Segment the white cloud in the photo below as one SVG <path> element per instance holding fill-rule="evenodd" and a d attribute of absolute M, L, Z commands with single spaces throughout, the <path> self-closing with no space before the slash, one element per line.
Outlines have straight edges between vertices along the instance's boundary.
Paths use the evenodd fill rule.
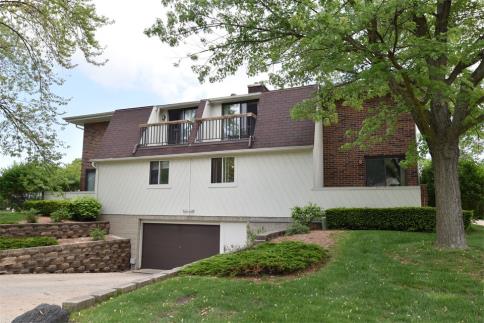
<path fill-rule="evenodd" d="M 200 84 L 195 73 L 190 68 L 190 62 L 183 63 L 180 67 L 173 66 L 177 59 L 186 55 L 193 47 L 187 45 L 176 48 L 172 48 L 164 44 L 157 38 L 149 38 L 142 32 L 154 22 L 156 18 L 164 16 L 164 9 L 159 0 L 144 0 L 142 5 L 133 5 L 132 1 L 98 0 L 95 2 L 98 12 L 114 20 L 114 24 L 102 28 L 98 33 L 98 38 L 103 45 L 107 46 L 104 55 L 109 61 L 106 65 L 100 68 L 83 63 L 79 66 L 81 72 L 85 74 L 94 81 L 105 87 L 127 90 L 142 90 L 155 93 L 163 103 L 185 100 L 194 100 L 208 97 L 228 95 L 232 93 L 246 93 L 246 85 L 265 78 L 248 78 L 242 71 L 218 84 Z"/>

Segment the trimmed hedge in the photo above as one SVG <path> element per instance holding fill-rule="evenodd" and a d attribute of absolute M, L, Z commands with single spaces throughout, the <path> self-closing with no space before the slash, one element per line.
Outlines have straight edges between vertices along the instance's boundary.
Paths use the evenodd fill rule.
<path fill-rule="evenodd" d="M 183 269 L 180 274 L 206 276 L 254 276 L 287 274 L 297 272 L 306 269 L 312 265 L 320 263 L 328 257 L 326 251 L 317 245 L 293 241 L 278 243 L 265 243 L 252 248 L 247 249 L 232 253 L 217 255 L 204 260 L 199 261 Z"/>
<path fill-rule="evenodd" d="M 28 200 L 23 203 L 23 208 L 28 210 L 29 209 L 36 209 L 40 215 L 49 216 L 54 212 L 64 208 L 64 209 L 68 208 L 69 202 L 68 200 Z"/>
<path fill-rule="evenodd" d="M 36 209 L 40 215 L 49 216 L 55 212 L 61 212 L 70 216 L 73 220 L 82 221 L 95 221 L 99 215 L 101 210 L 101 205 L 95 198 L 89 197 L 81 197 L 77 198 L 64 200 L 31 200 L 25 201 L 23 205 L 24 209 Z"/>
<path fill-rule="evenodd" d="M 33 237 L 0 237 L 0 250 L 14 249 L 34 247 L 42 246 L 57 245 L 58 243 L 56 239 L 52 237 L 47 237 L 35 236 Z"/>
<path fill-rule="evenodd" d="M 403 207 L 399 208 L 336 208 L 326 210 L 326 224 L 329 229 L 377 230 L 391 230 L 421 232 L 431 232 L 435 231 L 436 221 L 436 212 L 435 208 L 429 207 Z M 470 226 L 473 214 L 473 211 L 463 211 L 464 225 L 467 230 Z"/>

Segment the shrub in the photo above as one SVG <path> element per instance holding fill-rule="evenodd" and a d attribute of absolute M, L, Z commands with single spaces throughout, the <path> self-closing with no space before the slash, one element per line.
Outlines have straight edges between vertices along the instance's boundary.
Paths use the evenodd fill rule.
<path fill-rule="evenodd" d="M 344 229 L 365 230 L 370 229 L 427 232 L 431 232 L 435 231 L 436 221 L 436 213 L 435 208 L 427 207 L 402 207 L 400 208 L 338 208 L 326 210 L 326 221 L 328 229 Z M 471 222 L 473 211 L 463 211 L 465 229 L 469 228 Z"/>
<path fill-rule="evenodd" d="M 61 208 L 51 213 L 50 217 L 53 222 L 61 222 L 70 218 L 70 214 L 67 208 Z"/>
<path fill-rule="evenodd" d="M 58 243 L 56 239 L 52 237 L 0 237 L 0 250 L 13 249 L 25 248 L 42 246 L 57 245 Z"/>
<path fill-rule="evenodd" d="M 39 214 L 46 216 L 49 216 L 54 212 L 62 208 L 67 208 L 69 204 L 69 200 L 28 200 L 24 202 L 23 207 L 24 209 L 28 209 L 32 208 L 37 209 Z"/>
<path fill-rule="evenodd" d="M 277 275 L 293 273 L 303 270 L 313 265 L 320 263 L 327 258 L 327 252 L 317 245 L 293 241 L 279 243 L 265 243 L 255 247 L 231 253 L 218 255 L 200 261 L 188 266 L 181 271 L 181 274 L 207 276 L 248 276 Z"/>
<path fill-rule="evenodd" d="M 37 213 L 38 215 L 38 210 L 34 209 L 31 209 L 27 211 L 24 211 L 25 217 L 26 222 L 29 223 L 37 223 L 38 219 Z"/>
<path fill-rule="evenodd" d="M 317 205 L 311 203 L 303 207 L 297 207 L 292 208 L 292 212 L 291 216 L 292 216 L 294 222 L 307 226 L 313 221 L 322 218 L 325 212 Z"/>
<path fill-rule="evenodd" d="M 91 238 L 95 241 L 101 240 L 105 240 L 105 237 L 106 233 L 103 229 L 99 228 L 95 228 L 91 230 L 90 229 L 90 234 Z"/>
<path fill-rule="evenodd" d="M 101 209 L 101 205 L 95 198 L 89 197 L 83 197 L 81 198 L 77 198 L 70 200 L 69 209 L 73 219 L 81 221 L 92 221 L 96 220 L 100 213 Z"/>
<path fill-rule="evenodd" d="M 286 231 L 286 235 L 289 235 L 302 234 L 310 232 L 310 228 L 306 225 L 301 224 L 296 222 L 295 222 L 291 224 Z"/>

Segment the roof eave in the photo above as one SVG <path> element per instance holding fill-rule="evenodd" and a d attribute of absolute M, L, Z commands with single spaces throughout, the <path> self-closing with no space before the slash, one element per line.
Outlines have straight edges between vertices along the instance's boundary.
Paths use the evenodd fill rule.
<path fill-rule="evenodd" d="M 77 125 L 82 125 L 90 123 L 94 123 L 110 121 L 111 117 L 112 117 L 113 113 L 111 110 L 110 112 L 106 112 L 93 114 L 82 115 L 67 117 L 63 118 L 63 120 L 69 123 Z"/>

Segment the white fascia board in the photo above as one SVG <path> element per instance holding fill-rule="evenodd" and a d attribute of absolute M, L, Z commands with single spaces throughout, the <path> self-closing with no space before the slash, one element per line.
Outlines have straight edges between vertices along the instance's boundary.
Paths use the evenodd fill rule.
<path fill-rule="evenodd" d="M 93 162 L 114 162 L 144 160 L 149 160 L 162 158 L 175 159 L 195 157 L 209 156 L 218 155 L 228 155 L 253 154 L 271 152 L 294 151 L 299 151 L 310 150 L 314 147 L 311 145 L 307 145 L 305 146 L 295 146 L 275 147 L 269 148 L 249 149 L 227 150 L 210 151 L 206 152 L 188 153 L 175 154 L 153 155 L 149 156 L 129 157 L 117 158 L 95 159 L 90 160 Z"/>

